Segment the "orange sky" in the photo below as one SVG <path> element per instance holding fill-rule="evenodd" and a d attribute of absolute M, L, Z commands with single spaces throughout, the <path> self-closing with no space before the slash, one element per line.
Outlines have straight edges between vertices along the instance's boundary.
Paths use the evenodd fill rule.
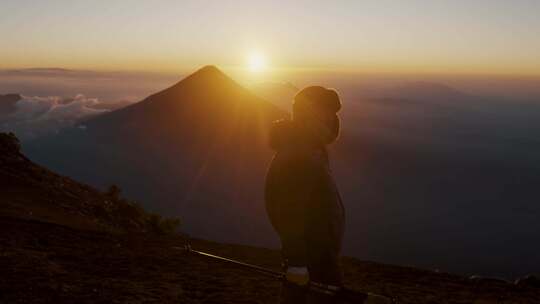
<path fill-rule="evenodd" d="M 419 1 L 379 1 L 375 3 L 310 1 L 255 3 L 251 1 L 233 1 L 222 4 L 199 1 L 160 1 L 156 3 L 145 1 L 46 1 L 8 0 L 2 2 L 0 13 L 0 36 L 3 44 L 0 50 L 0 68 L 53 67 L 100 70 L 137 70 L 163 72 L 184 72 L 208 63 L 226 67 L 246 67 L 250 55 L 254 50 L 264 56 L 268 73 L 290 69 L 338 70 L 356 72 L 405 73 L 501 74 L 540 75 L 540 2 L 527 0 L 513 1 Z"/>

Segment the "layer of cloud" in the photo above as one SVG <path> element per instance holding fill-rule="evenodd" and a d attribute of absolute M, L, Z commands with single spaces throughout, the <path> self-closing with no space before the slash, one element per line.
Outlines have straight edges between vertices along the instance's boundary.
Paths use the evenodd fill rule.
<path fill-rule="evenodd" d="M 69 99 L 56 96 L 24 96 L 15 104 L 16 110 L 0 120 L 0 130 L 15 132 L 20 138 L 31 138 L 53 132 L 56 132 L 65 127 L 72 126 L 81 120 L 109 112 L 109 110 L 100 108 L 101 102 L 96 98 L 89 98 L 81 94 Z"/>

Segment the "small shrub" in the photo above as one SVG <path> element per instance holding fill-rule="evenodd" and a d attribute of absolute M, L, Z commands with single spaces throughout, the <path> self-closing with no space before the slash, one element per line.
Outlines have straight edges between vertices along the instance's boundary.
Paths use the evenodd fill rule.
<path fill-rule="evenodd" d="M 121 196 L 121 188 L 114 184 L 110 186 L 109 187 L 105 193 L 105 194 L 113 200 L 115 201 L 119 201 L 121 199 L 120 194 Z"/>
<path fill-rule="evenodd" d="M 180 218 L 163 218 L 160 214 L 151 213 L 148 219 L 148 222 L 152 230 L 157 233 L 162 234 L 168 235 L 176 233 L 177 229 L 178 229 L 181 223 Z"/>
<path fill-rule="evenodd" d="M 101 206 L 100 215 L 105 218 L 113 220 L 118 224 L 128 226 L 135 226 L 150 232 L 168 235 L 176 233 L 180 225 L 180 219 L 176 218 L 165 218 L 158 214 L 146 212 L 137 202 L 125 199 L 121 197 L 121 188 L 113 184 L 104 193 L 112 203 Z"/>

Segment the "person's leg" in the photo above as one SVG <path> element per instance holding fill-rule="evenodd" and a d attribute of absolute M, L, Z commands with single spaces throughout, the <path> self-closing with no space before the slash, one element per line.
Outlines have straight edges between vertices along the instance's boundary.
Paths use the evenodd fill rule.
<path fill-rule="evenodd" d="M 343 303 L 339 296 L 340 295 L 339 291 L 343 286 L 342 274 L 338 256 L 333 254 L 329 254 L 321 257 L 316 261 L 312 261 L 309 266 L 309 273 L 312 286 L 308 294 L 307 299 L 307 304 L 326 304 Z"/>
<path fill-rule="evenodd" d="M 282 238 L 282 253 L 284 264 L 283 269 L 286 274 L 286 279 L 282 285 L 280 297 L 280 303 L 285 304 L 305 304 L 307 299 L 307 291 L 308 287 L 307 284 L 309 279 L 307 270 L 302 271 L 303 269 L 307 269 L 307 260 L 303 241 L 295 239 Z"/>
<path fill-rule="evenodd" d="M 308 266 L 310 279 L 314 286 L 321 285 L 323 288 L 311 288 L 307 303 L 312 304 L 343 303 L 339 298 L 340 290 L 343 286 L 343 280 L 340 262 L 341 245 L 343 234 L 343 225 L 338 221 L 328 223 L 323 220 L 319 220 L 310 226 L 311 233 L 308 234 L 307 245 Z M 331 291 L 328 293 L 321 292 L 326 287 Z"/>

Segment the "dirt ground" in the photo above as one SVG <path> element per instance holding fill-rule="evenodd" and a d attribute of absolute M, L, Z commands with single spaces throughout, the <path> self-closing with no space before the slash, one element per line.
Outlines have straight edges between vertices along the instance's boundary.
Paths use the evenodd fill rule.
<path fill-rule="evenodd" d="M 81 229 L 33 220 L 0 217 L 0 303 L 277 303 L 280 283 L 265 276 L 229 265 L 188 254 L 177 248 L 185 245 L 185 239 L 178 236 L 160 236 L 133 233 L 123 234 Z M 349 286 L 360 290 L 393 296 L 401 303 L 540 303 L 540 290 L 520 287 L 502 282 L 473 282 L 463 277 L 409 268 L 366 262 L 345 258 L 344 265 L 346 280 Z M 279 253 L 273 250 L 244 246 L 220 244 L 198 240 L 192 240 L 194 248 L 273 268 L 279 269 Z"/>

